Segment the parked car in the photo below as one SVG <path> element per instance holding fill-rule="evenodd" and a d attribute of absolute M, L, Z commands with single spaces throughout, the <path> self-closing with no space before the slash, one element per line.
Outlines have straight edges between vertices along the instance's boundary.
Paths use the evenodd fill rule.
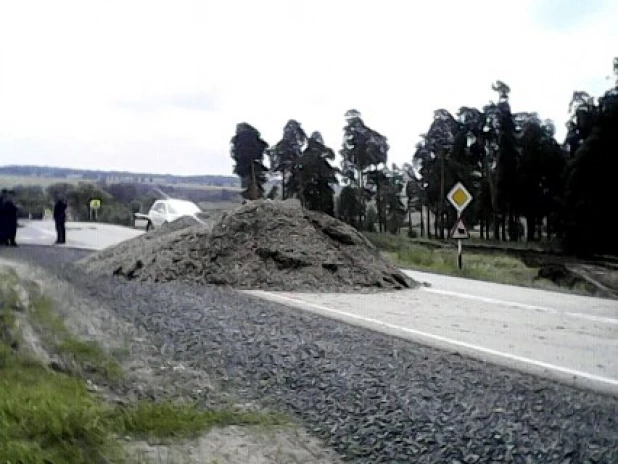
<path fill-rule="evenodd" d="M 137 226 L 137 221 L 146 221 L 145 227 L 147 231 L 175 221 L 183 217 L 190 217 L 201 223 L 205 223 L 206 219 L 205 215 L 201 209 L 194 203 L 190 201 L 178 199 L 162 199 L 154 202 L 147 214 L 138 213 L 134 213 L 134 218 Z"/>

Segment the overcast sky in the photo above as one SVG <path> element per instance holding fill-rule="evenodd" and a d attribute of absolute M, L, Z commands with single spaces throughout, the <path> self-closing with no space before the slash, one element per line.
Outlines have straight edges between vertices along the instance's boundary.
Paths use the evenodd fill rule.
<path fill-rule="evenodd" d="M 618 54 L 618 0 L 282 0 L 122 1 L 0 0 L 0 164 L 31 164 L 183 174 L 231 174 L 229 142 L 238 122 L 246 121 L 258 128 L 268 143 L 276 143 L 288 118 L 298 119 L 307 132 L 321 131 L 328 145 L 339 150 L 345 111 L 351 108 L 359 109 L 367 124 L 387 136 L 391 145 L 390 160 L 399 163 L 410 161 L 419 134 L 427 130 L 434 110 L 443 107 L 455 112 L 461 106 L 481 106 L 494 97 L 490 84 L 499 78 L 511 86 L 513 111 L 538 111 L 543 118 L 553 118 L 562 136 L 572 90 L 586 90 L 596 95 L 609 88 L 613 56 Z"/>

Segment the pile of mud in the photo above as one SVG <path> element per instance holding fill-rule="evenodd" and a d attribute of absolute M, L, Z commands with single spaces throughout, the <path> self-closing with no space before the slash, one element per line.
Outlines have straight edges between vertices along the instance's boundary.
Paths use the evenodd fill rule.
<path fill-rule="evenodd" d="M 192 283 L 226 285 L 242 289 L 300 290 L 311 291 L 350 291 L 364 289 L 393 289 L 416 288 L 417 284 L 385 260 L 371 243 L 353 228 L 327 215 L 305 210 L 292 203 L 263 200 L 249 203 L 225 214 L 211 227 L 196 225 L 165 234 L 151 235 L 147 234 L 86 258 L 82 263 L 88 272 L 119 275 L 129 279 L 157 282 L 179 281 Z"/>
<path fill-rule="evenodd" d="M 153 230 L 153 233 L 157 235 L 166 235 L 170 233 L 185 229 L 189 227 L 196 226 L 201 224 L 198 220 L 193 217 L 189 216 L 185 216 L 178 219 L 172 222 L 165 222 L 162 226 L 158 228 Z"/>

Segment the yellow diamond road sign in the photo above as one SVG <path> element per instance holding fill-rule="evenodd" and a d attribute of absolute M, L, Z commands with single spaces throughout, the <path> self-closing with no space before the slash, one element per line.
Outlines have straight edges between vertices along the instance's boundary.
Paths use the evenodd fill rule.
<path fill-rule="evenodd" d="M 461 182 L 458 182 L 450 191 L 447 197 L 451 203 L 457 210 L 460 213 L 467 207 L 472 200 L 472 196 Z"/>

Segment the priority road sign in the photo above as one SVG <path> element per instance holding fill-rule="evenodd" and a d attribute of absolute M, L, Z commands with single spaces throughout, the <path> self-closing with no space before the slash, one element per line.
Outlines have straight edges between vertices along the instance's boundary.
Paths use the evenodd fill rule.
<path fill-rule="evenodd" d="M 462 218 L 462 213 L 472 200 L 472 196 L 461 182 L 456 183 L 447 196 L 448 199 L 457 211 L 457 221 L 451 233 L 451 238 L 457 240 L 458 247 L 457 260 L 458 267 L 461 271 L 463 267 L 462 244 L 461 240 L 469 238 L 469 233 L 464 224 Z"/>
<path fill-rule="evenodd" d="M 459 214 L 469 205 L 473 198 L 472 196 L 461 182 L 458 182 L 451 190 L 448 194 L 447 197 L 450 202 L 455 208 Z"/>

